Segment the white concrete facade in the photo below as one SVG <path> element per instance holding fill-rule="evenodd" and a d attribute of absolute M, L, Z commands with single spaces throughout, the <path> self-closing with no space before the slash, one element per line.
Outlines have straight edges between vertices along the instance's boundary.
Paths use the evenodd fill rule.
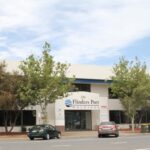
<path fill-rule="evenodd" d="M 65 125 L 65 115 L 64 111 L 69 110 L 74 110 L 78 111 L 85 110 L 90 110 L 91 112 L 92 117 L 91 118 L 92 120 L 91 129 L 94 130 L 98 124 L 102 121 L 108 121 L 109 119 L 108 102 L 107 97 L 100 97 L 99 94 L 88 92 L 71 92 L 73 93 L 69 93 L 69 96 L 62 99 L 56 101 L 55 106 L 55 124 L 56 126 L 60 126 L 64 127 Z M 87 119 L 86 121 L 90 120 L 91 119 Z M 89 123 L 86 123 L 86 127 L 88 124 Z M 87 129 L 89 129 L 88 126 Z"/>
<path fill-rule="evenodd" d="M 94 92 L 74 92 L 74 95 L 67 97 L 64 98 L 60 100 L 56 100 L 55 104 L 49 104 L 48 109 L 48 119 L 49 117 L 48 123 L 52 124 L 59 127 L 63 128 L 64 131 L 65 125 L 65 111 L 68 110 L 91 110 L 91 112 L 92 118 L 91 116 L 92 122 L 92 130 L 96 130 L 98 124 L 102 121 L 108 121 L 109 119 L 109 110 L 123 110 L 123 108 L 119 100 L 117 99 L 108 99 L 108 98 L 105 94 L 102 96 L 99 95 L 101 94 Z M 91 103 L 86 104 L 86 106 L 83 105 L 85 104 L 81 104 L 84 106 L 80 106 L 80 105 L 73 108 L 71 107 L 66 107 L 65 104 L 65 100 L 70 99 L 68 100 L 73 100 L 75 99 L 81 101 L 80 98 L 84 97 L 86 102 L 87 101 L 91 100 L 95 100 L 99 103 L 98 104 L 96 107 L 95 105 L 91 106 Z M 41 118 L 37 119 L 37 124 L 41 123 L 43 121 L 40 119 Z M 104 90 L 102 91 L 106 91 L 106 89 L 105 88 L 103 89 L 102 87 L 106 87 L 104 86 L 100 87 Z M 38 114 L 39 111 L 40 113 L 40 109 L 36 109 Z M 97 97 L 97 99 L 95 98 L 93 98 L 93 96 Z M 41 120 L 39 123 L 39 119 Z"/>

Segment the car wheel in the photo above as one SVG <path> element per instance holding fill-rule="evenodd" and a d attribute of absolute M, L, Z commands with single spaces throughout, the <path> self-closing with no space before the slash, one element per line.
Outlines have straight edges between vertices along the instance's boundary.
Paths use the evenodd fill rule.
<path fill-rule="evenodd" d="M 58 139 L 62 138 L 61 137 L 61 133 L 58 133 L 57 136 Z"/>
<path fill-rule="evenodd" d="M 100 134 L 98 134 L 98 137 L 101 138 L 103 136 Z"/>
<path fill-rule="evenodd" d="M 34 140 L 34 137 L 29 137 L 30 140 Z"/>
<path fill-rule="evenodd" d="M 115 134 L 115 137 L 119 137 L 119 134 Z"/>
<path fill-rule="evenodd" d="M 49 140 L 50 139 L 50 135 L 47 133 L 44 138 L 45 140 Z"/>

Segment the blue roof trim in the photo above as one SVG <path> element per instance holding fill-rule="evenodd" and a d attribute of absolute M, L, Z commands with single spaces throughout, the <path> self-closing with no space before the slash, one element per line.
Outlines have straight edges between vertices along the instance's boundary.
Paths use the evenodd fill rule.
<path fill-rule="evenodd" d="M 108 84 L 112 83 L 112 80 L 105 80 L 91 79 L 75 79 L 75 83 L 88 84 L 93 84 L 91 83 L 98 84 L 105 84 L 103 83 Z"/>

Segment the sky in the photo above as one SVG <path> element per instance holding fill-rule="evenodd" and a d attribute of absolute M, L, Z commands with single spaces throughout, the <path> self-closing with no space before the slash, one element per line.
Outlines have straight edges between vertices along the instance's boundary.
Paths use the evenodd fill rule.
<path fill-rule="evenodd" d="M 32 54 L 40 56 L 43 50 L 42 48 L 46 40 L 51 46 L 51 54 L 56 61 L 64 62 L 74 64 L 89 64 L 110 66 L 118 62 L 120 57 L 124 56 L 127 60 L 134 60 L 137 56 L 141 62 L 145 62 L 150 69 L 150 0 L 0 0 L 0 60 L 23 60 Z"/>

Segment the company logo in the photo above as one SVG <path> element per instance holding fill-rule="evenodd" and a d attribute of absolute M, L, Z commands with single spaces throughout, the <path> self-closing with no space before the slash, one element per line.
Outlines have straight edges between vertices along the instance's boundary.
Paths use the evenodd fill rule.
<path fill-rule="evenodd" d="M 70 99 L 66 99 L 65 102 L 66 107 L 72 107 L 72 100 Z"/>

